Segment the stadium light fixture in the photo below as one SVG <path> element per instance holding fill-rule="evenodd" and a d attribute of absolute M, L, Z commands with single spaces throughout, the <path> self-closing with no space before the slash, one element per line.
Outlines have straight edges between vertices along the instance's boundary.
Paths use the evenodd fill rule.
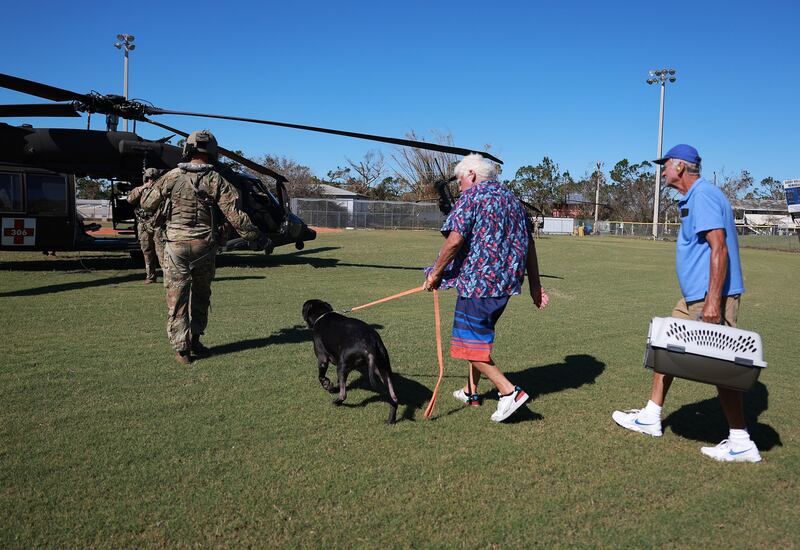
<path fill-rule="evenodd" d="M 118 49 L 124 50 L 124 79 L 123 83 L 124 97 L 128 99 L 128 85 L 129 63 L 129 52 L 134 50 L 135 46 L 133 43 L 135 39 L 135 36 L 127 34 L 118 34 L 117 37 L 118 41 L 113 45 Z M 124 126 L 124 131 L 128 132 L 128 120 L 125 118 L 123 122 Z"/>
<path fill-rule="evenodd" d="M 661 158 L 662 154 L 664 113 L 666 82 L 674 83 L 676 79 L 675 75 L 677 71 L 673 68 L 663 68 L 659 70 L 649 70 L 651 77 L 647 81 L 648 86 L 659 82 L 661 88 L 660 93 L 660 109 L 659 120 L 658 149 L 657 158 Z M 658 234 L 658 217 L 659 213 L 662 165 L 658 164 L 656 168 L 653 218 L 652 231 L 653 238 L 656 239 Z"/>

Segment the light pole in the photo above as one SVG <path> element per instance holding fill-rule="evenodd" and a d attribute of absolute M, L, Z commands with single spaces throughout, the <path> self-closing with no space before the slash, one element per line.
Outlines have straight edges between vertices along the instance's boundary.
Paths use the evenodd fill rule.
<path fill-rule="evenodd" d="M 599 234 L 597 227 L 598 220 L 599 216 L 599 209 L 600 187 L 601 181 L 603 178 L 602 170 L 603 162 L 599 160 L 596 164 L 596 170 L 594 175 L 596 180 L 596 187 L 595 204 L 594 219 L 593 234 Z"/>
<path fill-rule="evenodd" d="M 661 88 L 660 99 L 659 131 L 658 140 L 658 149 L 657 158 L 661 158 L 662 153 L 665 92 L 667 82 L 673 83 L 677 80 L 675 76 L 676 72 L 674 68 L 669 69 L 649 70 L 650 77 L 647 81 L 648 85 L 659 83 Z M 656 169 L 653 225 L 652 230 L 653 238 L 656 239 L 658 232 L 658 219 L 659 209 L 662 165 L 658 164 Z"/>
<path fill-rule="evenodd" d="M 114 44 L 117 49 L 124 49 L 124 95 L 125 99 L 128 99 L 128 76 L 129 52 L 134 50 L 136 46 L 133 43 L 135 39 L 135 36 L 126 34 L 118 34 L 117 39 L 118 41 Z M 128 132 L 128 120 L 124 118 L 124 131 Z"/>

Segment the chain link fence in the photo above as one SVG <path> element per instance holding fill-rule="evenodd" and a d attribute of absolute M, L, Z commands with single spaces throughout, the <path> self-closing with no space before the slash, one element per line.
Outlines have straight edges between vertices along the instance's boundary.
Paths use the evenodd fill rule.
<path fill-rule="evenodd" d="M 111 208 L 109 200 L 76 199 L 76 208 L 79 215 L 87 220 L 107 220 L 111 219 Z"/>
<path fill-rule="evenodd" d="M 294 198 L 291 203 L 292 210 L 310 226 L 333 228 L 439 230 L 444 221 L 444 217 L 434 202 L 419 202 L 376 201 L 343 199 Z M 569 224 L 562 224 L 555 230 L 543 222 L 539 228 L 539 235 L 555 234 L 594 235 L 652 239 L 652 223 L 605 220 L 577 219 L 563 218 L 573 223 L 571 227 L 565 230 Z M 800 228 L 794 227 L 737 225 L 740 244 L 744 246 L 795 251 L 800 251 Z M 680 228 L 680 223 L 658 223 L 658 239 L 676 241 Z"/>
<path fill-rule="evenodd" d="M 800 227 L 789 227 L 777 225 L 748 225 L 742 224 L 736 226 L 740 245 L 748 247 L 800 251 Z M 595 224 L 593 220 L 576 220 L 576 233 L 582 226 L 586 235 L 597 235 L 642 238 L 653 238 L 652 223 L 640 222 L 606 221 L 599 221 Z M 681 224 L 677 223 L 659 223 L 657 227 L 657 239 L 676 241 Z"/>
<path fill-rule="evenodd" d="M 311 198 L 293 198 L 291 204 L 292 211 L 304 220 L 308 225 L 331 228 L 382 229 L 439 229 L 445 219 L 434 202 L 409 202 L 323 199 Z"/>

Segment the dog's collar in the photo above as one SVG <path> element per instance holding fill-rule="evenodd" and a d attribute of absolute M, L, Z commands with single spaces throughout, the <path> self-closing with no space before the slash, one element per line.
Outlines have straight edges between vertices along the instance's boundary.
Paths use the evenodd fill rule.
<path fill-rule="evenodd" d="M 333 313 L 333 311 L 332 310 L 324 313 L 318 317 L 317 318 L 313 323 L 311 327 L 313 329 L 318 322 L 325 316 L 331 313 Z"/>

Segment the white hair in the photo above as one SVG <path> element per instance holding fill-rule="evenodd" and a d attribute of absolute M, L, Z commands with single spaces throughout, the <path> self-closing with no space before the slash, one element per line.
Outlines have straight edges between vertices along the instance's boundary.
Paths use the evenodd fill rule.
<path fill-rule="evenodd" d="M 458 179 L 472 169 L 478 177 L 478 181 L 482 181 L 494 179 L 500 174 L 501 170 L 499 166 L 493 162 L 476 153 L 465 156 L 455 167 L 454 172 Z"/>
<path fill-rule="evenodd" d="M 699 175 L 701 171 L 701 165 L 699 164 L 693 163 L 680 159 L 671 158 L 670 160 L 673 165 L 677 167 L 678 163 L 682 163 L 686 166 L 687 173 L 695 175 Z"/>

